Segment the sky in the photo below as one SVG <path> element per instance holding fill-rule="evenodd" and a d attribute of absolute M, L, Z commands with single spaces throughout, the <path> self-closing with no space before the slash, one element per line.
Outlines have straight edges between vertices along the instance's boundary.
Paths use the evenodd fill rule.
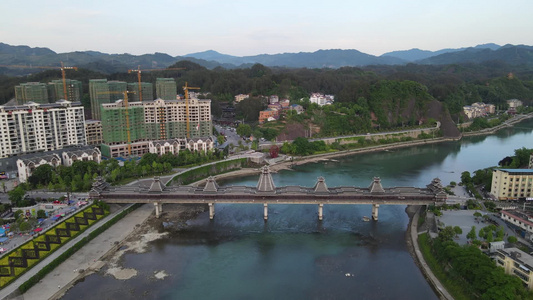
<path fill-rule="evenodd" d="M 326 1 L 304 0 L 270 0 L 266 1 L 244 0 L 134 0 L 124 1 L 114 0 L 68 1 L 58 0 L 36 1 L 32 0 L 18 1 L 2 0 L 0 4 L 0 42 L 12 45 L 27 45 L 33 47 L 46 47 L 58 53 L 91 50 L 109 53 L 128 53 L 137 55 L 158 52 L 166 53 L 175 56 L 210 50 L 237 56 L 294 52 L 312 52 L 322 49 L 355 49 L 368 54 L 379 55 L 391 51 L 416 48 L 434 51 L 439 49 L 468 47 L 486 43 L 533 45 L 533 0 L 419 0 L 332 0 Z"/>

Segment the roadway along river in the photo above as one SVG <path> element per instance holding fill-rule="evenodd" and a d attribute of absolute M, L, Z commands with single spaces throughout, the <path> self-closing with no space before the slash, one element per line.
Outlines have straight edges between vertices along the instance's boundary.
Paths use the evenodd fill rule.
<path fill-rule="evenodd" d="M 90 276 L 69 291 L 63 299 L 118 299 L 122 298 L 155 299 L 438 299 L 420 272 L 407 250 L 405 235 L 408 220 L 404 206 L 380 206 L 378 222 L 363 222 L 362 217 L 371 215 L 370 205 L 325 205 L 323 223 L 317 222 L 317 207 L 313 205 L 269 205 L 269 222 L 264 223 L 262 217 L 262 205 L 220 205 L 216 207 L 215 221 L 209 222 L 207 212 L 189 222 L 189 230 L 152 243 L 148 252 L 141 254 L 127 254 L 123 257 L 122 266 L 139 270 L 137 277 L 123 281 L 99 273 Z M 276 185 L 296 185 L 313 186 L 318 176 L 324 176 L 329 187 L 344 185 L 368 186 L 374 176 L 381 176 L 383 186 L 425 186 L 435 177 L 439 177 L 445 185 L 452 181 L 460 182 L 460 173 L 496 165 L 504 156 L 513 155 L 515 148 L 533 148 L 533 120 L 526 120 L 513 128 L 501 130 L 497 135 L 466 138 L 461 141 L 351 156 L 331 161 L 298 166 L 294 171 L 283 171 L 273 176 Z M 224 185 L 255 185 L 259 176 L 251 176 L 218 183 Z M 165 270 L 170 276 L 160 281 L 153 277 L 155 271 Z"/>

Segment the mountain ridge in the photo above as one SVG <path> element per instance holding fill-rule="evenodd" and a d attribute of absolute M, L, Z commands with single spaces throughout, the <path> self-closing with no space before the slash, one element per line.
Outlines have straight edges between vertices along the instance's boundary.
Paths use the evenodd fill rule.
<path fill-rule="evenodd" d="M 182 56 L 172 56 L 168 54 L 159 52 L 137 55 L 125 53 L 119 54 L 110 54 L 92 50 L 57 53 L 47 48 L 23 46 L 13 46 L 0 42 L 0 65 L 26 65 L 59 67 L 62 60 L 66 65 L 94 70 L 94 66 L 99 66 L 97 71 L 105 71 L 106 73 L 125 72 L 130 68 L 135 68 L 140 65 L 142 69 L 164 68 L 183 60 L 191 61 L 210 69 L 220 67 L 228 69 L 241 68 L 247 68 L 254 64 L 260 64 L 269 67 L 304 68 L 325 68 L 360 67 L 371 65 L 404 65 L 408 63 L 429 64 L 478 63 L 491 60 L 503 61 L 510 64 L 520 64 L 533 65 L 533 47 L 525 45 L 508 45 L 501 46 L 491 43 L 478 45 L 473 47 L 452 49 L 443 49 L 435 51 L 416 49 L 394 51 L 378 56 L 365 53 L 355 49 L 322 49 L 312 52 L 285 53 L 273 54 L 261 54 L 241 57 L 220 53 L 214 50 L 208 50 L 189 54 Z M 11 75 L 20 75 L 25 73 L 20 70 L 14 71 L 10 68 L 0 67 L 0 74 Z M 26 73 L 32 73 L 30 68 Z M 102 68 L 105 63 L 109 65 Z"/>

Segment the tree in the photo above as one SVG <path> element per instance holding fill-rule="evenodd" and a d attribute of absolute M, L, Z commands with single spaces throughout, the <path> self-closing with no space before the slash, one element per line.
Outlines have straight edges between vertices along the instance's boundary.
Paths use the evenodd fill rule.
<path fill-rule="evenodd" d="M 482 215 L 480 212 L 476 211 L 473 215 L 476 219 L 483 216 Z"/>
<path fill-rule="evenodd" d="M 46 218 L 46 214 L 44 210 L 41 209 L 37 211 L 37 218 Z"/>
<path fill-rule="evenodd" d="M 462 181 L 463 185 L 465 185 L 472 182 L 471 176 L 470 173 L 471 172 L 465 171 L 461 173 L 461 183 Z"/>
<path fill-rule="evenodd" d="M 26 193 L 26 191 L 21 184 L 12 190 L 8 192 L 8 196 L 13 206 L 19 206 L 19 205 Z"/>
<path fill-rule="evenodd" d="M 252 130 L 250 126 L 251 125 L 243 124 L 239 124 L 236 130 L 237 134 L 241 136 L 249 136 L 252 134 Z"/>
<path fill-rule="evenodd" d="M 38 166 L 32 173 L 32 174 L 28 179 L 28 181 L 32 186 L 36 187 L 40 184 L 43 185 L 48 185 L 48 184 L 52 179 L 53 168 L 52 166 L 47 164 L 45 164 Z"/>
<path fill-rule="evenodd" d="M 468 237 L 466 238 L 472 240 L 476 239 L 477 235 L 476 234 L 476 227 L 474 226 L 472 226 L 471 230 L 469 232 L 466 237 Z"/>
<path fill-rule="evenodd" d="M 454 228 L 453 228 L 456 235 L 457 236 L 463 233 L 462 229 L 458 226 L 454 226 Z"/>
<path fill-rule="evenodd" d="M 453 227 L 451 226 L 446 226 L 444 229 L 439 232 L 439 239 L 443 242 L 449 241 L 453 241 L 454 236 L 456 236 L 456 233 Z"/>
<path fill-rule="evenodd" d="M 509 236 L 507 239 L 509 243 L 513 244 L 517 243 L 518 240 L 516 236 Z"/>

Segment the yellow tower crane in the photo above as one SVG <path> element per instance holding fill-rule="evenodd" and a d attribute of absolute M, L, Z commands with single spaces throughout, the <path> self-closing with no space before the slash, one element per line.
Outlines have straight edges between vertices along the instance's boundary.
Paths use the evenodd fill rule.
<path fill-rule="evenodd" d="M 68 67 L 64 66 L 63 62 L 61 62 L 61 67 L 43 66 L 36 66 L 28 65 L 30 66 L 24 65 L 0 65 L 0 67 L 15 68 L 39 69 L 57 69 L 61 70 L 63 89 L 65 100 L 69 100 L 68 97 L 66 85 L 66 74 L 65 70 L 69 70 L 72 69 L 76 71 L 79 69 L 76 67 Z"/>
<path fill-rule="evenodd" d="M 186 136 L 188 140 L 190 137 L 190 127 L 189 122 L 190 124 L 189 117 L 189 97 L 188 90 L 190 89 L 194 89 L 198 90 L 201 88 L 197 87 L 189 87 L 187 81 L 184 86 L 183 89 L 185 91 L 185 95 L 186 113 Z"/>
<path fill-rule="evenodd" d="M 147 71 L 145 72 L 152 71 L 157 71 L 176 70 L 183 70 L 186 68 L 177 68 L 157 69 L 141 69 L 139 64 L 138 69 L 132 69 L 128 70 L 128 73 L 133 73 L 133 72 L 137 73 L 138 80 L 139 100 L 139 101 L 143 102 L 142 97 L 141 78 L 141 75 L 142 71 Z"/>

